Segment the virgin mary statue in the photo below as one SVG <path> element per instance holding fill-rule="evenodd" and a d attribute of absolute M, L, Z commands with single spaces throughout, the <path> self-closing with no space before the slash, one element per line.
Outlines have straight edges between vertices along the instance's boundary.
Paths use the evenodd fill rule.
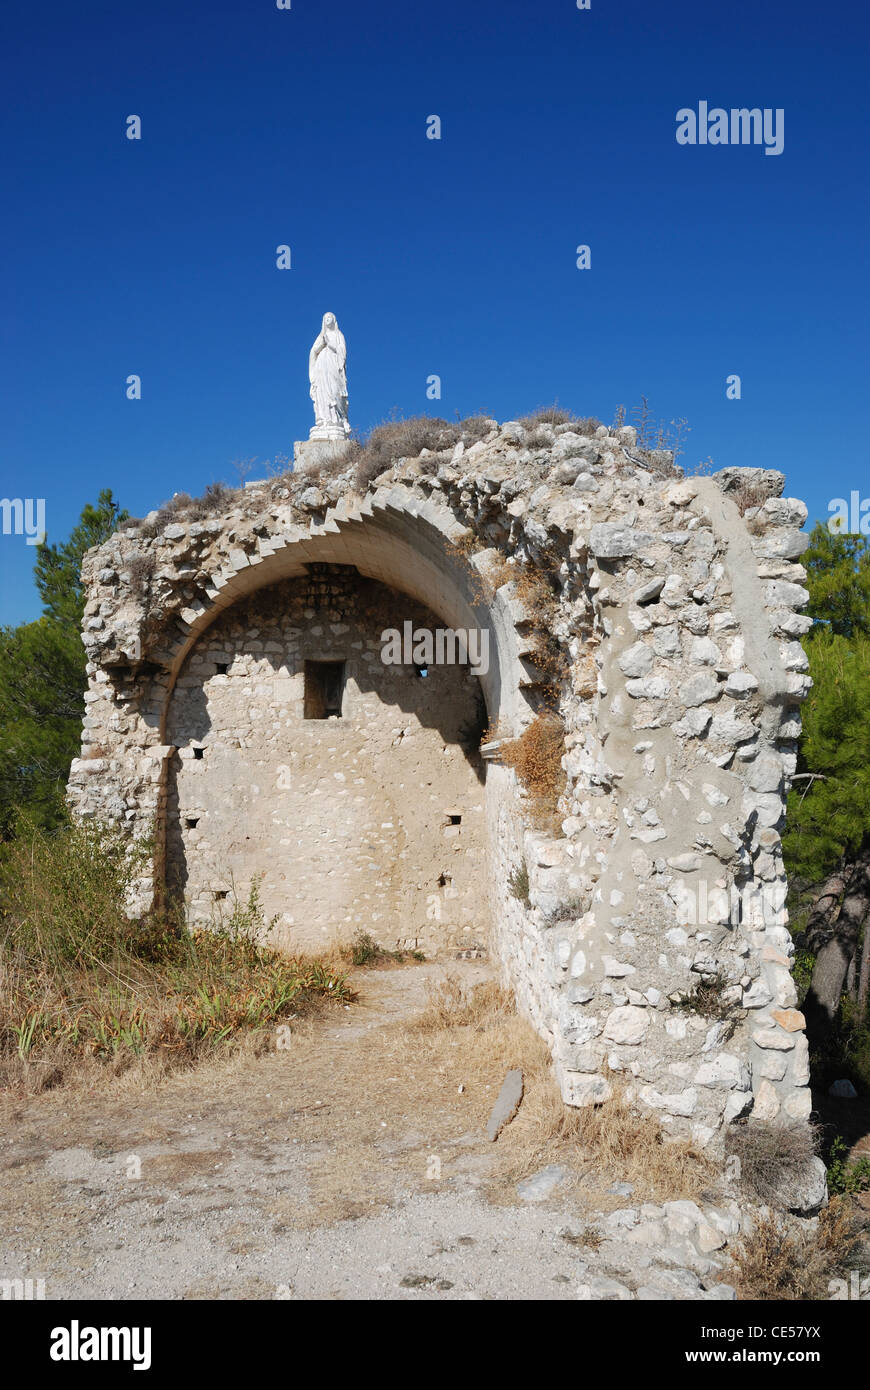
<path fill-rule="evenodd" d="M 314 405 L 315 425 L 309 434 L 312 439 L 344 439 L 350 434 L 346 372 L 346 342 L 333 313 L 324 314 L 321 330 L 311 349 L 309 359 L 310 395 Z"/>

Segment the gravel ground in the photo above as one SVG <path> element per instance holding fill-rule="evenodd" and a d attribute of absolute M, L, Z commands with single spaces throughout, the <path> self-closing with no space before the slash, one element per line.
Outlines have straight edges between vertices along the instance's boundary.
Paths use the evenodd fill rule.
<path fill-rule="evenodd" d="M 430 964 L 409 969 L 365 971 L 357 978 L 361 1001 L 348 1010 L 336 1008 L 301 1028 L 296 1049 L 207 1064 L 154 1085 L 121 1078 L 95 1091 L 60 1090 L 3 1103 L 0 1148 L 0 1278 L 44 1278 L 47 1299 L 427 1299 L 728 1298 L 734 1291 L 719 1284 L 725 1262 L 719 1249 L 697 1249 L 694 1214 L 657 1207 L 626 1207 L 631 1192 L 608 1195 L 608 1175 L 587 1176 L 552 1163 L 530 1186 L 499 1183 L 504 1145 L 488 1143 L 480 1121 L 497 1093 L 500 1076 L 476 1099 L 477 1111 L 462 1111 L 466 1093 L 443 1071 L 423 1076 L 395 1026 L 421 1010 L 427 983 L 443 971 Z M 459 969 L 468 982 L 486 978 L 487 967 L 465 962 Z"/>

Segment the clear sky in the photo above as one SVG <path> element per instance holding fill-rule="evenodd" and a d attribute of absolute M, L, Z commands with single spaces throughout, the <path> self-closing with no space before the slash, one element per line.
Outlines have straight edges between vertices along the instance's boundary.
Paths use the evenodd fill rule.
<path fill-rule="evenodd" d="M 3 213 L 0 236 L 5 292 L 0 354 L 0 497 L 45 498 L 49 540 L 61 539 L 105 485 L 138 517 L 178 490 L 197 494 L 211 480 L 239 481 L 234 461 L 287 455 L 312 425 L 306 358 L 325 310 L 334 310 L 347 339 L 350 422 L 363 430 L 396 411 L 460 416 L 483 409 L 503 420 L 553 401 L 609 422 L 619 402 L 631 409 L 645 394 L 659 418 L 687 417 L 692 427 L 684 463 L 774 466 L 822 518 L 830 497 L 870 492 L 867 458 L 867 11 L 865 5 L 791 0 L 592 0 L 588 11 L 569 0 L 300 0 L 284 11 L 270 0 L 5 1 L 1 14 Z M 770 156 L 758 145 L 678 145 L 676 111 L 708 106 L 784 109 L 784 152 Z M 31 576 L 34 553 L 22 536 L 0 535 L 0 622 L 20 622 L 40 612 Z M 742 399 L 726 400 L 726 377 L 741 375 Z M 442 140 L 426 139 L 427 116 L 441 116 Z M 442 377 L 442 400 L 426 400 L 429 375 Z M 576 269 L 577 245 L 591 246 L 591 270 Z M 126 139 L 128 115 L 141 117 L 142 140 Z M 276 268 L 276 247 L 291 246 L 292 269 Z M 141 376 L 141 400 L 126 399 L 128 375 Z"/>

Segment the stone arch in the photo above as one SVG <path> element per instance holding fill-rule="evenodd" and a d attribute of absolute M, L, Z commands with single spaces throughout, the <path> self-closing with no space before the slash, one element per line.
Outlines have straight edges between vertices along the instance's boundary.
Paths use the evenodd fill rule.
<path fill-rule="evenodd" d="M 177 682 L 191 656 L 217 625 L 245 602 L 288 581 L 302 580 L 312 565 L 352 566 L 360 575 L 416 602 L 434 614 L 439 626 L 486 631 L 489 641 L 489 666 L 479 679 L 489 723 L 504 731 L 521 726 L 529 715 L 522 689 L 534 680 L 523 663 L 514 622 L 517 615 L 504 591 L 493 591 L 486 578 L 486 552 L 471 553 L 456 542 L 468 534 L 445 509 L 395 494 L 376 494 L 356 508 L 331 508 L 322 522 L 307 529 L 289 528 L 260 541 L 257 553 L 231 552 L 228 566 L 212 577 L 206 589 L 208 601 L 184 611 L 168 631 L 169 640 L 149 654 L 164 669 L 154 682 L 159 692 L 159 745 L 164 754 L 161 791 L 157 812 L 154 892 L 161 898 L 182 838 L 173 818 L 180 816 L 178 751 L 170 717 Z M 471 918 L 465 901 L 456 903 L 443 932 L 428 929 L 417 944 L 471 947 L 488 933 L 463 930 Z M 467 897 L 472 883 L 480 901 L 480 873 L 452 872 L 445 866 L 436 879 L 448 878 L 455 897 Z M 480 805 L 480 852 L 489 859 L 492 819 Z M 414 931 L 407 931 L 392 944 L 413 944 Z M 392 894 L 408 911 L 408 894 Z M 420 918 L 419 892 L 415 904 L 417 922 Z"/>
<path fill-rule="evenodd" d="M 164 742 L 169 702 L 176 678 L 194 644 L 225 609 L 256 590 L 304 573 L 308 563 L 352 564 L 362 573 L 426 605 L 450 628 L 478 628 L 489 633 L 490 666 L 481 683 L 491 725 L 499 720 L 504 728 L 512 728 L 526 719 L 528 708 L 521 689 L 528 682 L 510 604 L 501 590 L 489 596 L 484 563 L 456 545 L 468 533 L 446 509 L 405 496 L 397 489 L 386 494 L 382 489 L 356 506 L 339 505 L 328 510 L 322 523 L 312 523 L 309 530 L 291 527 L 260 542 L 257 554 L 231 550 L 229 564 L 209 581 L 206 601 L 183 610 L 172 626 L 169 637 L 152 655 L 165 671 L 159 714 L 160 742 Z"/>

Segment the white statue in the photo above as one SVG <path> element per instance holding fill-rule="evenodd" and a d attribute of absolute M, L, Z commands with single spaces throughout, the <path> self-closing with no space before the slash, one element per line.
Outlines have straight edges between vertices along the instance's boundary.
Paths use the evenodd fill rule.
<path fill-rule="evenodd" d="M 350 433 L 346 372 L 346 344 L 344 336 L 339 329 L 334 314 L 326 313 L 323 318 L 322 328 L 310 351 L 309 360 L 310 395 L 314 405 L 315 425 L 310 432 L 310 438 L 316 440 L 344 440 Z"/>

